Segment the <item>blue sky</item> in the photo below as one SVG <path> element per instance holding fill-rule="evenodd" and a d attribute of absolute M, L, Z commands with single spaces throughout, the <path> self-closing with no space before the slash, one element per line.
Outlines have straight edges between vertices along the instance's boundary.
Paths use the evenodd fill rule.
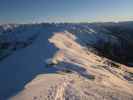
<path fill-rule="evenodd" d="M 0 0 L 0 24 L 3 23 L 24 23 L 43 22 L 47 22 L 45 21 L 52 22 L 58 22 L 62 21 L 71 22 L 84 22 L 103 21 L 120 21 L 133 20 L 133 0 Z"/>

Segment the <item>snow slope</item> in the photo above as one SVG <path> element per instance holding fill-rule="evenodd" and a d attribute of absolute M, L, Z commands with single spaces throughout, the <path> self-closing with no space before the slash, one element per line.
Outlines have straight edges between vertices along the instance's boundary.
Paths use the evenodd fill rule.
<path fill-rule="evenodd" d="M 54 31 L 57 31 L 57 29 L 53 28 L 49 29 L 51 30 L 45 29 L 40 29 L 44 31 L 40 34 L 39 35 L 32 45 L 30 45 L 27 47 L 23 49 L 18 50 L 14 52 L 13 53 L 13 54 L 9 56 L 0 62 L 0 69 L 1 67 L 0 74 L 0 99 L 2 100 L 5 98 L 15 94 L 24 88 L 25 85 L 29 82 L 37 75 L 43 73 L 50 73 L 54 71 L 56 69 L 45 69 L 45 59 L 51 57 L 56 49 L 55 47 L 54 49 L 52 45 L 48 43 L 48 38 L 50 38 L 50 37 Z M 24 33 L 27 34 L 27 33 L 28 32 Z"/>
<path fill-rule="evenodd" d="M 50 68 L 56 68 L 57 70 L 55 73 L 51 74 L 43 74 L 38 76 L 28 84 L 26 85 L 24 90 L 11 98 L 11 100 L 116 100 L 132 100 L 133 98 L 133 84 L 127 79 L 124 76 L 132 72 L 133 72 L 132 68 L 130 69 L 127 67 L 123 65 L 116 63 L 115 64 L 111 61 L 105 58 L 100 57 L 87 50 L 85 48 L 75 41 L 76 37 L 70 33 L 66 32 L 62 32 L 58 33 L 55 33 L 53 37 L 49 39 L 50 43 L 52 43 L 59 49 L 55 54 L 51 60 Z"/>
<path fill-rule="evenodd" d="M 104 57 L 99 56 L 90 52 L 86 46 L 86 44 L 95 44 L 99 45 L 101 40 L 104 42 L 109 41 L 113 44 L 119 44 L 119 40 L 115 37 L 111 35 L 107 35 L 106 33 L 109 30 L 103 29 L 99 29 L 101 28 L 94 25 L 74 24 L 34 24 L 28 25 L 23 25 L 11 27 L 8 24 L 5 30 L 2 34 L 0 38 L 5 39 L 2 41 L 13 43 L 17 41 L 25 41 L 27 42 L 29 38 L 35 35 L 35 39 L 32 44 L 29 45 L 24 48 L 17 50 L 7 57 L 0 62 L 0 69 L 1 67 L 0 74 L 0 100 L 7 100 L 5 99 L 14 100 L 115 100 L 113 99 L 120 100 L 133 100 L 133 86 L 132 81 L 133 69 L 118 63 L 112 61 Z M 68 33 L 70 32 L 74 30 L 74 33 Z"/>

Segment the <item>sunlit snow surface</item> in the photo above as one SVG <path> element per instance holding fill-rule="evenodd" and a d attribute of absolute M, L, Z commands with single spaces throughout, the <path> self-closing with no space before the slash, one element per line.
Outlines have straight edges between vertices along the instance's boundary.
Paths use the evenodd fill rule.
<path fill-rule="evenodd" d="M 86 27 L 83 25 L 63 25 L 53 24 L 55 25 L 49 24 L 40 24 L 36 25 L 26 25 L 18 26 L 12 29 L 7 27 L 5 32 L 0 31 L 2 34 L 1 38 L 4 37 L 4 41 L 14 42 L 19 41 L 25 41 L 27 42 L 29 38 L 35 35 L 36 37 L 33 43 L 24 48 L 14 51 L 7 57 L 0 61 L 0 68 L 1 66 L 0 75 L 0 99 L 4 100 L 4 99 L 8 98 L 12 100 L 44 100 L 94 100 L 112 100 L 116 99 L 121 100 L 133 100 L 133 85 L 127 80 L 123 77 L 130 71 L 132 72 L 133 68 L 129 69 L 125 66 L 120 64 L 120 68 L 111 67 L 109 66 L 107 67 L 105 62 L 109 59 L 100 57 L 87 50 L 85 46 L 86 43 L 91 44 L 96 44 L 99 40 L 106 41 L 111 41 L 116 44 L 119 43 L 118 39 L 110 35 L 103 34 L 108 30 L 101 30 L 97 27 L 91 26 L 87 26 L 87 30 L 81 30 L 84 32 L 80 32 L 80 28 Z M 69 33 L 72 29 L 76 29 L 77 33 L 75 34 Z"/>

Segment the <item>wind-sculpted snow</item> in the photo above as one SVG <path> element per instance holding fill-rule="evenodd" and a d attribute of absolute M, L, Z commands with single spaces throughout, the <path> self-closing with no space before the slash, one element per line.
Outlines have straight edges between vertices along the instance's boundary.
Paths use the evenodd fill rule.
<path fill-rule="evenodd" d="M 56 33 L 50 40 L 51 43 L 54 43 L 56 47 L 60 49 L 58 53 L 53 59 L 53 60 L 57 60 L 59 62 L 59 66 L 58 64 L 57 67 L 61 67 L 60 66 L 60 62 L 66 62 L 64 63 L 64 67 L 67 69 L 71 69 L 69 70 L 75 71 L 81 76 L 88 79 L 90 78 L 90 79 L 92 78 L 88 77 L 93 75 L 94 77 L 93 81 L 94 81 L 99 84 L 109 88 L 112 88 L 117 91 L 117 90 L 129 93 L 129 94 L 133 95 L 133 85 L 128 82 L 128 80 L 124 79 L 124 70 L 121 69 L 124 68 L 122 69 L 126 68 L 122 65 L 117 64 L 112 66 L 105 63 L 106 61 L 107 63 L 108 59 L 102 58 L 88 51 L 86 51 L 85 52 L 84 47 L 83 48 L 80 44 L 76 43 L 74 39 L 69 37 L 68 38 L 68 34 L 72 34 L 70 33 Z M 76 65 L 80 66 L 85 69 L 82 71 L 79 67 L 79 71 L 69 67 L 74 67 L 75 64 Z M 65 63 L 70 63 L 74 65 L 72 65 L 66 65 Z M 120 100 L 122 100 L 122 98 L 118 96 L 118 98 L 116 97 L 117 99 L 121 98 Z M 114 67 L 120 67 L 118 68 L 112 68 Z M 83 75 L 86 74 L 87 74 L 88 72 L 88 75 Z M 93 66 L 97 66 L 97 68 L 95 67 Z M 63 66 L 62 64 L 61 68 Z M 108 88 L 107 91 L 109 91 Z M 95 95 L 94 98 L 96 98 Z M 78 69 L 78 67 L 76 68 Z M 103 92 L 102 90 L 101 92 Z M 120 83 L 122 84 L 119 84 Z M 81 90 L 82 92 L 82 89 Z M 76 96 L 76 93 L 75 94 Z M 89 97 L 88 98 L 89 100 Z M 100 100 L 100 97 L 99 98 Z"/>
<path fill-rule="evenodd" d="M 129 69 L 128 67 L 118 63 L 109 60 L 96 55 L 86 49 L 87 48 L 80 45 L 80 44 L 76 42 L 76 36 L 75 36 L 68 32 L 60 32 L 56 33 L 48 40 L 53 44 L 59 49 L 51 59 L 47 61 L 48 65 L 48 67 L 52 68 L 56 68 L 57 70 L 55 73 L 51 74 L 41 75 L 34 79 L 33 81 L 26 85 L 24 90 L 17 95 L 11 98 L 11 100 L 64 100 L 132 100 L 133 98 L 133 86 L 132 81 L 125 78 L 124 76 L 128 75 L 133 72 L 133 68 Z"/>
<path fill-rule="evenodd" d="M 112 55 L 116 56 L 114 52 L 119 51 L 122 46 L 122 42 L 120 38 L 125 36 L 118 36 L 114 33 L 112 33 L 108 27 L 104 27 L 100 24 L 96 23 L 92 24 L 53 24 L 44 23 L 40 24 L 29 24 L 0 26 L 0 46 L 4 48 L 8 46 L 7 43 L 13 44 L 14 51 L 11 54 L 0 61 L 0 68 L 1 66 L 0 75 L 0 100 L 4 100 L 7 98 L 13 100 L 133 100 L 133 68 L 121 64 L 111 60 L 107 59 L 105 55 L 101 55 L 95 50 L 98 48 L 102 48 L 105 52 L 107 54 L 111 53 Z M 131 35 L 126 35 L 126 37 L 131 36 Z M 2 46 L 3 43 L 7 45 Z M 26 46 L 22 47 L 24 43 Z M 123 42 L 126 43 L 126 41 Z M 15 45 L 20 44 L 21 45 Z"/>

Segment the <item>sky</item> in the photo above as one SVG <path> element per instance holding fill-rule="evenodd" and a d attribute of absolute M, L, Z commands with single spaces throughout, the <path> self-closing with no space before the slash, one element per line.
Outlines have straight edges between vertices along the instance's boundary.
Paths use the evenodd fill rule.
<path fill-rule="evenodd" d="M 133 0 L 0 0 L 0 24 L 13 23 L 23 23 L 50 22 L 92 22 L 113 21 L 124 21 L 133 20 Z"/>

